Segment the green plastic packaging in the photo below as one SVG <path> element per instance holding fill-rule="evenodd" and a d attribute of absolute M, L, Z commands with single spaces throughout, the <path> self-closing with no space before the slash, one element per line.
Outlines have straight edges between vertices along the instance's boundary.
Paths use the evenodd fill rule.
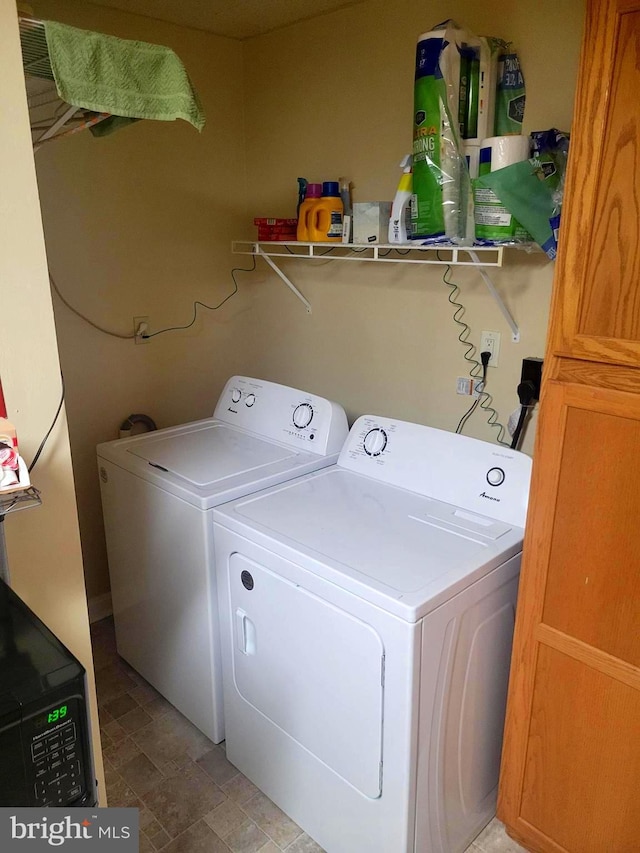
<path fill-rule="evenodd" d="M 522 133 L 526 96 L 524 78 L 520 66 L 518 55 L 514 52 L 510 51 L 501 54 L 498 59 L 498 79 L 495 114 L 495 136 Z"/>
<path fill-rule="evenodd" d="M 554 209 L 553 190 L 546 182 L 540 179 L 535 160 L 527 160 L 479 177 L 476 181 L 478 188 L 484 188 L 493 191 L 502 202 L 504 206 L 518 221 L 551 258 L 555 257 L 555 239 L 550 222 Z"/>

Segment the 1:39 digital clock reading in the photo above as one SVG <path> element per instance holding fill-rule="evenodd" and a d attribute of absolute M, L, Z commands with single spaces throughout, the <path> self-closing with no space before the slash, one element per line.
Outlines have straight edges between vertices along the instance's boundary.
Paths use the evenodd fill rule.
<path fill-rule="evenodd" d="M 36 730 L 44 729 L 49 726 L 64 722 L 72 718 L 72 711 L 73 705 L 68 702 L 52 708 L 38 716 L 33 718 L 33 725 Z"/>
<path fill-rule="evenodd" d="M 50 724 L 57 722 L 64 719 L 67 715 L 68 705 L 63 705 L 59 707 L 51 710 L 49 710 L 47 718 L 47 723 Z"/>

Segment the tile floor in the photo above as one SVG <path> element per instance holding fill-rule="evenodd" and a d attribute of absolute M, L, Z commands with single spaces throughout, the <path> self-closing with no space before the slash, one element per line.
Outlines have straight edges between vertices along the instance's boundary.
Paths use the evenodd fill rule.
<path fill-rule="evenodd" d="M 214 745 L 117 655 L 112 620 L 106 619 L 92 625 L 93 649 L 108 802 L 110 806 L 140 808 L 140 853 L 259 853 L 324 853 L 320 847 L 231 764 L 227 761 L 223 745 Z M 494 819 L 468 848 L 467 853 L 522 853 L 523 849 L 507 836 L 502 825 Z"/>

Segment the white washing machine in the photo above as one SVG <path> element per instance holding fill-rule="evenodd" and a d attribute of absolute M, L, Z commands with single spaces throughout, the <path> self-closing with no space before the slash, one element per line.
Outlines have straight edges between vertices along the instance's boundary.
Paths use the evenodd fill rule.
<path fill-rule="evenodd" d="M 213 512 L 221 626 L 228 758 L 330 853 L 456 853 L 463 850 L 494 815 L 518 580 L 531 467 L 529 457 L 499 446 L 409 423 L 367 416 L 354 423 L 337 465 L 219 507 Z"/>
<path fill-rule="evenodd" d="M 257 379 L 235 376 L 226 383 L 212 418 L 98 445 L 97 452 L 118 653 L 215 743 L 224 739 L 221 668 L 213 548 L 213 506 L 333 464 L 349 432 L 345 412 L 339 405 L 312 394 Z"/>

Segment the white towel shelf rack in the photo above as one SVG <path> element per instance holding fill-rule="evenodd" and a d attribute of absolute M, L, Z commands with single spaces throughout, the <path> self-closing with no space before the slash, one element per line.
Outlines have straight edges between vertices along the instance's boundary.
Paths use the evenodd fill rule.
<path fill-rule="evenodd" d="M 377 244 L 370 245 L 327 243 L 233 241 L 231 250 L 237 254 L 247 254 L 262 258 L 305 306 L 308 313 L 312 312 L 311 304 L 284 272 L 276 259 L 297 260 L 336 260 L 365 262 L 463 266 L 476 268 L 510 328 L 513 342 L 520 342 L 519 328 L 497 290 L 487 270 L 502 266 L 504 247 L 474 247 Z"/>

